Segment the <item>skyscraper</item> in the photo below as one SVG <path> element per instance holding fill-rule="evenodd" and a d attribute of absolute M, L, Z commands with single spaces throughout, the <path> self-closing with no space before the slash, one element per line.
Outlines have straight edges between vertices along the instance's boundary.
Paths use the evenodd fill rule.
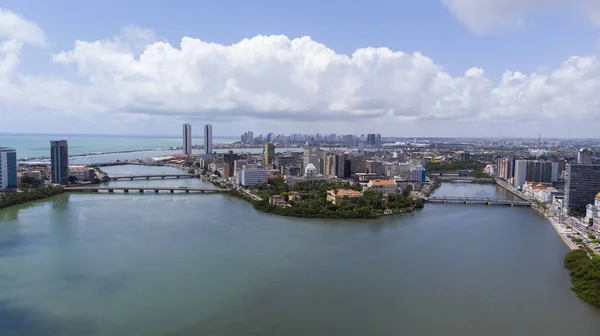
<path fill-rule="evenodd" d="M 600 190 L 600 165 L 584 164 L 568 164 L 566 167 L 565 177 L 566 181 L 565 196 L 565 205 L 569 210 L 575 207 L 583 207 L 594 202 L 595 196 Z"/>
<path fill-rule="evenodd" d="M 10 189 L 17 188 L 17 166 L 16 151 L 13 149 L 5 147 L 0 147 L 0 190 L 5 190 Z"/>
<path fill-rule="evenodd" d="M 207 123 L 204 127 L 204 142 L 205 154 L 212 154 L 213 152 L 212 131 L 212 125 Z"/>
<path fill-rule="evenodd" d="M 192 129 L 191 124 L 187 123 L 183 125 L 183 154 L 188 154 L 188 155 L 192 153 Z"/>
<path fill-rule="evenodd" d="M 583 148 L 578 152 L 577 159 L 577 163 L 580 164 L 591 164 L 592 162 L 592 151 L 589 149 Z"/>
<path fill-rule="evenodd" d="M 68 184 L 69 172 L 68 165 L 69 167 L 68 149 L 68 145 L 66 140 L 61 140 L 57 141 L 51 141 L 51 179 L 52 183 L 59 184 Z"/>
<path fill-rule="evenodd" d="M 265 149 L 264 156 L 265 164 L 266 166 L 270 166 L 273 164 L 275 156 L 275 145 L 271 142 L 267 142 L 265 145 Z"/>

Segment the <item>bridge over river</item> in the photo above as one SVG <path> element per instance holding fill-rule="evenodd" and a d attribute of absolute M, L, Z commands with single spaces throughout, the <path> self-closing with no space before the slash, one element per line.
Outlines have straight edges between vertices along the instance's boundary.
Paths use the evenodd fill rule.
<path fill-rule="evenodd" d="M 229 191 L 231 189 L 202 188 L 200 187 L 162 186 L 70 186 L 63 189 L 68 192 L 105 192 L 112 193 L 115 191 L 121 191 L 124 193 L 128 193 L 131 191 L 142 193 L 146 191 L 151 191 L 158 193 L 161 191 L 167 191 L 171 193 L 177 192 L 192 193 L 224 193 Z"/>
<path fill-rule="evenodd" d="M 490 198 L 476 197 L 428 197 L 427 200 L 428 202 L 437 203 L 449 203 L 472 204 L 500 205 L 515 206 L 531 206 L 531 203 L 526 201 L 511 200 Z"/>
<path fill-rule="evenodd" d="M 125 180 L 144 179 L 148 180 L 151 179 L 155 179 L 176 178 L 176 179 L 183 178 L 192 178 L 197 176 L 190 174 L 155 174 L 153 175 L 132 175 L 126 176 L 128 175 L 120 176 L 108 176 L 109 180 L 113 181 L 120 180 Z"/>

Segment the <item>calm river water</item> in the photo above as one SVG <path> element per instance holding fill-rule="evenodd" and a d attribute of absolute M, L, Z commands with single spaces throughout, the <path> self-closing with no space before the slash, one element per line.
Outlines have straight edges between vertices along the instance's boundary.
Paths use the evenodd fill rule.
<path fill-rule="evenodd" d="M 64 194 L 45 201 L 0 210 L 0 335 L 424 335 L 598 335 L 600 311 L 578 300 L 569 288 L 571 283 L 562 262 L 567 249 L 545 219 L 531 209 L 481 205 L 431 204 L 413 214 L 368 221 L 309 220 L 279 217 L 256 212 L 250 205 L 225 195 L 191 194 Z M 437 195 L 506 197 L 492 185 L 444 184 Z M 171 172 L 170 168 L 118 166 L 104 169 L 111 174 Z M 204 185 L 197 179 L 111 182 L 122 185 L 143 184 Z"/>

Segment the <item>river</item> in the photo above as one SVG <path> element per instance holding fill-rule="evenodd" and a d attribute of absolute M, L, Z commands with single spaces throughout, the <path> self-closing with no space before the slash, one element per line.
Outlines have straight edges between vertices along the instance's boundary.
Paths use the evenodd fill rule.
<path fill-rule="evenodd" d="M 226 195 L 198 194 L 63 194 L 45 201 L 9 208 L 0 212 L 0 335 L 453 335 L 597 335 L 600 322 L 600 310 L 580 301 L 570 289 L 570 279 L 562 263 L 568 249 L 543 217 L 531 209 L 496 206 L 453 204 L 427 204 L 425 208 L 412 214 L 369 220 L 343 221 L 286 218 L 260 213 L 244 202 Z M 435 195 L 508 197 L 494 185 L 444 184 Z M 103 169 L 113 176 L 137 173 L 168 173 L 176 171 L 167 167 L 116 166 Z M 109 182 L 118 185 L 205 185 L 196 179 Z"/>

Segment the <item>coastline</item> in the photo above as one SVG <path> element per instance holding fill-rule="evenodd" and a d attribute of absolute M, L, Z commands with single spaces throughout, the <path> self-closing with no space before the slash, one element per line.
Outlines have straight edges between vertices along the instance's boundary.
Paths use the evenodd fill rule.
<path fill-rule="evenodd" d="M 571 239 L 566 235 L 565 231 L 561 228 L 561 224 L 556 221 L 553 217 L 547 215 L 544 210 L 532 204 L 531 208 L 535 210 L 546 218 L 550 223 L 558 235 L 565 244 L 571 250 L 577 250 L 579 249 Z M 527 199 L 509 186 L 506 182 L 496 178 L 496 184 L 513 195 L 522 199 L 527 201 Z"/>

